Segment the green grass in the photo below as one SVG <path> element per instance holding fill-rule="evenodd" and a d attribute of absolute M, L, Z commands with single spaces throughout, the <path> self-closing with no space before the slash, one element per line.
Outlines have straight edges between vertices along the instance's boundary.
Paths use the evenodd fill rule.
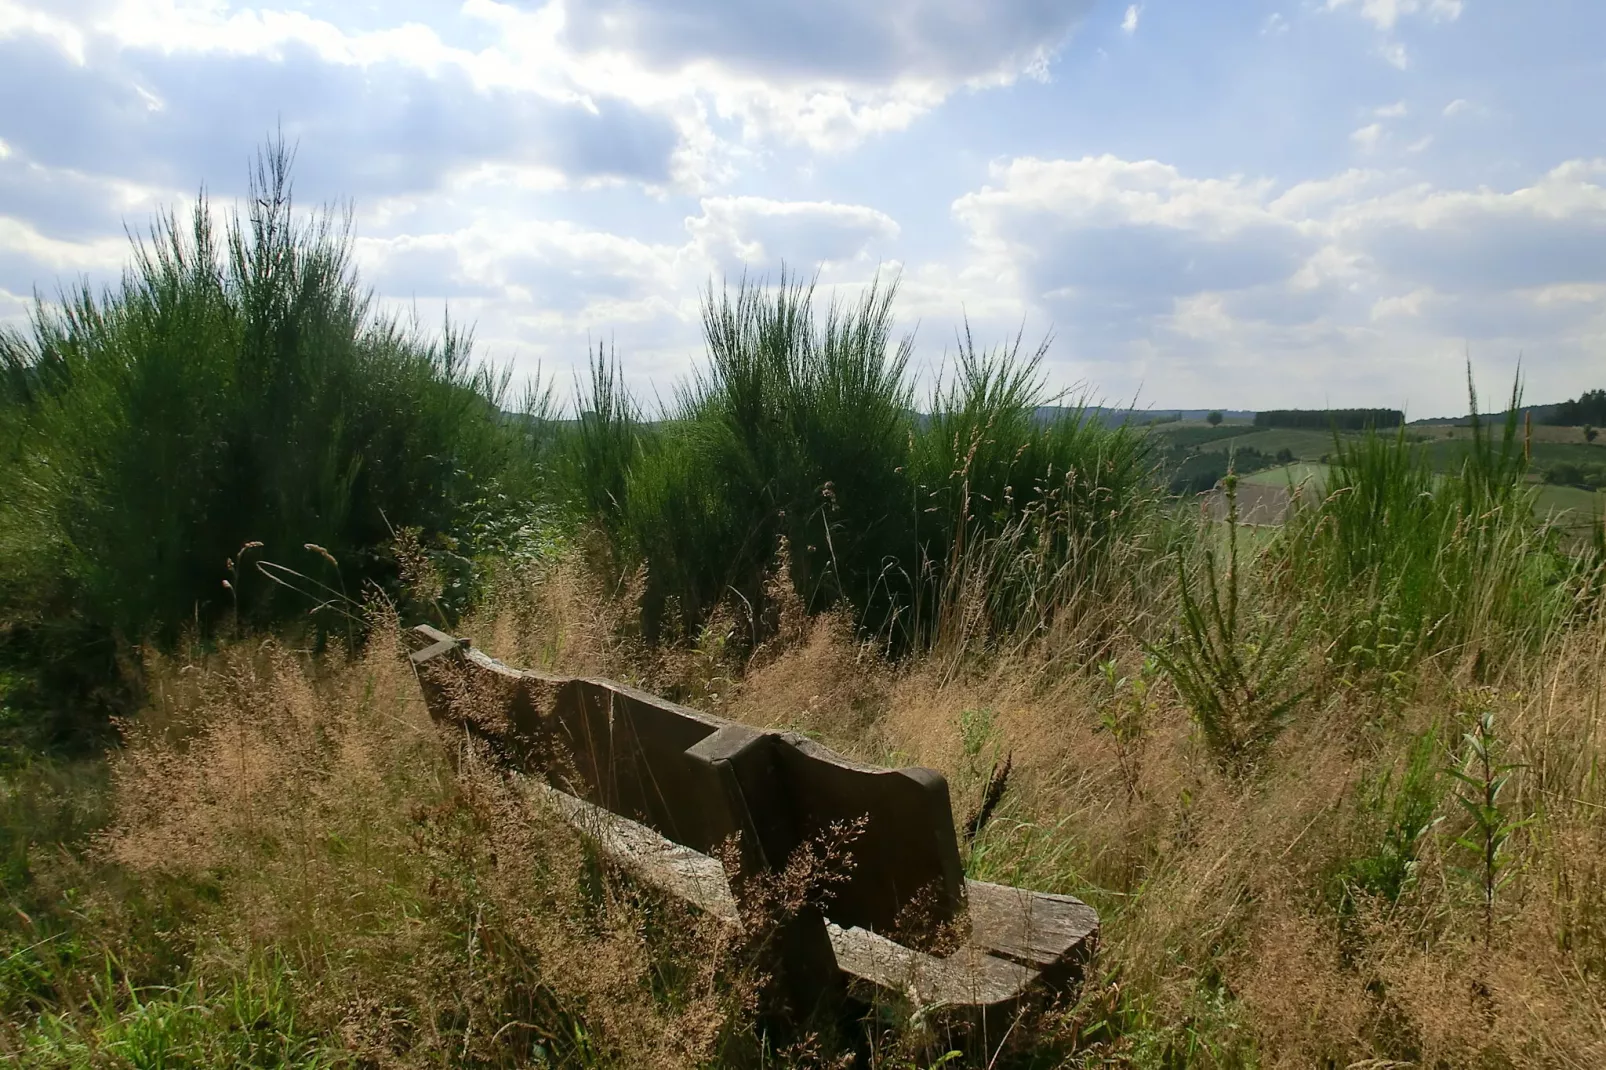
<path fill-rule="evenodd" d="M 1592 491 L 1569 486 L 1543 485 L 1536 490 L 1535 509 L 1540 515 L 1554 518 L 1557 523 L 1570 530 L 1585 528 L 1602 516 L 1606 514 L 1606 492 L 1599 490 Z"/>
<path fill-rule="evenodd" d="M 1315 461 L 1334 452 L 1334 436 L 1329 432 L 1293 429 L 1269 429 L 1241 434 L 1210 443 L 1207 448 L 1216 451 L 1229 452 L 1234 449 L 1253 448 L 1268 456 L 1274 456 L 1284 449 L 1289 449 L 1297 460 Z M 1341 441 L 1354 441 L 1357 436 L 1353 432 L 1340 435 Z"/>
<path fill-rule="evenodd" d="M 1317 463 L 1303 462 L 1260 471 L 1244 476 L 1240 481 L 1242 485 L 1284 487 L 1292 484 L 1296 486 L 1303 484 L 1309 485 L 1313 491 L 1319 492 L 1328 477 L 1330 466 Z"/>
<path fill-rule="evenodd" d="M 299 1024 L 295 1003 L 281 963 L 253 964 L 220 987 L 209 988 L 198 979 L 178 984 L 140 988 L 120 982 L 109 968 L 87 1018 L 46 1013 L 24 1031 L 17 1057 L 20 1068 L 87 1070 L 110 1065 L 137 1070 L 271 1070 L 315 1070 L 352 1064 L 347 1054 Z"/>
<path fill-rule="evenodd" d="M 1391 437 L 1369 435 L 1338 448 L 1319 499 L 1299 499 L 1285 527 L 1289 573 L 1332 635 L 1333 659 L 1350 671 L 1409 672 L 1422 657 L 1445 655 L 1487 667 L 1537 650 L 1563 621 L 1572 595 L 1565 578 L 1584 563 L 1568 558 L 1537 514 L 1515 416 L 1496 431 L 1484 426 L 1466 449 L 1459 469 L 1448 475 L 1433 471 L 1430 449 L 1411 442 L 1403 431 Z M 1512 410 L 1520 396 L 1514 386 Z"/>

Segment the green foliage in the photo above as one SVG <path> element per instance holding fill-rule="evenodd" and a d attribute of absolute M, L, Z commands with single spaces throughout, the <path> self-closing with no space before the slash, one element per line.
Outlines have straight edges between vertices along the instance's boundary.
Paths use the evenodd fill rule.
<path fill-rule="evenodd" d="M 1591 490 L 1606 486 L 1606 463 L 1598 464 L 1580 464 L 1564 461 L 1550 465 L 1543 472 L 1545 483 L 1573 486 Z"/>
<path fill-rule="evenodd" d="M 1477 416 L 1476 393 L 1472 393 L 1473 435 L 1458 469 L 1449 475 L 1435 475 L 1422 448 L 1409 442 L 1402 430 L 1389 438 L 1371 433 L 1348 441 L 1336 435 L 1323 497 L 1315 503 L 1298 500 L 1283 533 L 1282 556 L 1291 585 L 1313 606 L 1329 635 L 1328 656 L 1345 680 L 1381 675 L 1405 682 L 1422 658 L 1445 654 L 1470 657 L 1476 664 L 1536 647 L 1566 614 L 1570 598 L 1565 580 L 1573 566 L 1556 547 L 1556 534 L 1535 516 L 1516 411 L 1519 394 L 1514 386 L 1512 404 L 1498 435 Z"/>
<path fill-rule="evenodd" d="M 1476 885 L 1480 901 L 1483 945 L 1487 949 L 1492 945 L 1497 895 L 1516 874 L 1508 848 L 1511 835 L 1532 821 L 1513 819 L 1500 797 L 1517 765 L 1503 761 L 1506 744 L 1496 733 L 1492 706 L 1482 703 L 1472 711 L 1473 729 L 1463 735 L 1463 753 L 1445 771 L 1460 784 L 1454 798 L 1470 820 L 1468 830 L 1453 842 L 1473 857 L 1473 863 L 1459 870 Z"/>
<path fill-rule="evenodd" d="M 1413 739 L 1397 783 L 1392 769 L 1387 769 L 1362 797 L 1363 810 L 1382 826 L 1372 851 L 1349 862 L 1338 876 L 1342 903 L 1348 909 L 1358 894 L 1380 898 L 1395 903 L 1416 878 L 1420 848 L 1427 833 L 1438 823 L 1437 809 L 1442 793 L 1439 764 L 1441 743 L 1437 730 L 1430 729 Z"/>
<path fill-rule="evenodd" d="M 1230 471 L 1240 475 L 1247 475 L 1274 466 L 1278 461 L 1253 447 L 1241 447 L 1229 453 L 1220 451 L 1198 451 L 1185 453 L 1178 462 L 1175 455 L 1167 459 L 1172 465 L 1167 490 L 1175 496 L 1203 493 L 1212 489 L 1224 479 Z"/>
<path fill-rule="evenodd" d="M 1213 428 L 1219 426 L 1223 421 L 1223 415 L 1220 411 L 1212 410 L 1206 415 L 1206 422 Z"/>
<path fill-rule="evenodd" d="M 198 979 L 176 985 L 141 989 L 117 978 L 109 961 L 87 1016 L 44 1015 L 25 1033 L 19 1063 L 24 1068 L 84 1068 L 112 1066 L 141 1070 L 211 1070 L 215 1068 L 297 1068 L 301 1070 L 348 1065 L 349 1059 L 298 1024 L 290 981 L 282 964 L 253 964 L 221 986 L 211 989 Z"/>
<path fill-rule="evenodd" d="M 507 379 L 471 362 L 471 337 L 449 325 L 435 338 L 375 312 L 352 267 L 350 220 L 327 211 L 305 218 L 292 208 L 289 152 L 272 145 L 257 162 L 248 211 L 218 232 L 204 196 L 184 224 L 169 213 L 140 241 L 120 286 L 98 295 L 86 288 L 64 295 L 60 308 L 37 307 L 31 331 L 0 335 L 0 423 L 8 456 L 0 471 L 0 616 L 49 634 L 56 647 L 94 651 L 103 677 L 115 640 L 174 639 L 182 627 L 206 632 L 237 609 L 247 622 L 270 623 L 310 608 L 250 569 L 225 590 L 225 561 L 255 540 L 275 559 L 308 572 L 324 567 L 307 543 L 329 551 L 351 592 L 395 580 L 396 565 L 386 550 L 396 531 L 409 526 L 465 544 L 489 507 L 520 513 L 539 488 L 538 436 L 506 420 L 500 410 Z"/>
<path fill-rule="evenodd" d="M 1152 690 L 1160 671 L 1160 661 L 1151 655 L 1145 657 L 1136 676 L 1121 676 L 1116 660 L 1110 659 L 1098 665 L 1102 685 L 1098 729 L 1108 735 L 1116 746 L 1117 762 L 1128 802 L 1138 799 L 1144 745 L 1147 739 L 1153 702 Z"/>
<path fill-rule="evenodd" d="M 953 377 L 933 397 L 930 417 L 911 440 L 913 547 L 904 551 L 900 572 L 918 565 L 914 623 L 917 636 L 965 644 L 973 627 L 994 635 L 1042 634 L 1060 618 L 1087 613 L 1116 590 L 1120 577 L 1110 567 L 1122 546 L 1153 517 L 1156 502 L 1150 446 L 1142 432 L 1127 426 L 1108 427 L 1079 405 L 1061 407 L 1047 424 L 1034 419 L 1045 391 L 1041 367 L 1048 343 L 1023 356 L 1019 338 L 990 352 L 978 351 L 967 329 L 960 340 Z"/>
<path fill-rule="evenodd" d="M 1187 426 L 1154 428 L 1151 432 L 1151 439 L 1158 448 L 1192 447 L 1205 445 L 1222 440 L 1238 437 L 1246 433 L 1242 425 L 1217 427 L 1191 425 Z"/>
<path fill-rule="evenodd" d="M 1256 413 L 1254 423 L 1257 428 L 1295 428 L 1315 430 L 1357 430 L 1380 429 L 1404 426 L 1404 412 L 1392 409 L 1327 409 L 1323 410 L 1269 410 Z"/>
<path fill-rule="evenodd" d="M 1297 620 L 1290 615 L 1277 617 L 1249 612 L 1239 604 L 1244 583 L 1240 569 L 1235 474 L 1226 477 L 1228 554 L 1224 574 L 1218 567 L 1214 548 L 1203 551 L 1203 595 L 1197 593 L 1179 557 L 1178 584 L 1181 609 L 1181 630 L 1168 642 L 1149 651 L 1171 680 L 1192 714 L 1213 756 L 1226 772 L 1240 776 L 1250 771 L 1267 746 L 1274 740 L 1305 693 L 1298 683 L 1304 645 Z"/>
<path fill-rule="evenodd" d="M 744 278 L 734 290 L 708 291 L 703 311 L 708 362 L 678 391 L 669 420 L 647 427 L 619 381 L 617 366 L 597 356 L 568 464 L 576 498 L 607 534 L 618 565 L 648 568 L 642 621 L 648 636 L 692 635 L 722 601 L 746 607 L 758 629 L 777 546 L 786 540 L 790 581 L 809 612 L 850 605 L 864 628 L 897 647 L 930 642 L 939 633 L 940 607 L 956 596 L 960 577 L 987 571 L 992 625 L 1004 630 L 1043 619 L 1033 598 L 1046 580 L 1073 581 L 1131 520 L 1133 501 L 1148 482 L 1147 445 L 1137 429 L 1110 428 L 1073 406 L 1045 424 L 1035 415 L 1043 400 L 1040 351 L 1025 357 L 1016 344 L 983 354 L 965 333 L 951 380 L 938 387 L 927 418 L 916 417 L 908 369 L 911 340 L 892 343 L 891 303 L 897 286 L 874 285 L 855 303 L 815 315 L 812 285 L 784 274 L 774 289 Z M 978 552 L 1006 537 L 1032 552 L 1007 556 Z"/>
<path fill-rule="evenodd" d="M 1552 424 L 1567 426 L 1590 425 L 1606 423 L 1606 389 L 1597 389 L 1583 392 L 1578 398 L 1569 400 L 1556 405 L 1551 413 L 1547 422 Z"/>

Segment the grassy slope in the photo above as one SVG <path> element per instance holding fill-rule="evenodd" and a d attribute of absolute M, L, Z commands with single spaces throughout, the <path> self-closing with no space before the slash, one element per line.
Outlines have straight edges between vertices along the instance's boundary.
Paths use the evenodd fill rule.
<path fill-rule="evenodd" d="M 1291 484 L 1297 486 L 1308 482 L 1314 487 L 1319 487 L 1326 479 L 1330 467 L 1317 463 L 1303 462 L 1261 471 L 1244 477 L 1244 483 L 1252 485 L 1284 488 Z"/>
<path fill-rule="evenodd" d="M 1567 486 L 1544 485 L 1538 491 L 1536 509 L 1543 515 L 1553 516 L 1565 527 L 1572 529 L 1584 528 L 1606 513 L 1606 492 L 1598 490 L 1593 491 Z"/>
<path fill-rule="evenodd" d="M 1486 456 L 1469 484 L 1419 467 L 1384 441 L 1350 439 L 1352 486 L 1299 508 L 1285 527 L 1238 531 L 1189 510 L 1156 509 L 1126 437 L 1031 421 L 1033 366 L 975 352 L 935 416 L 912 436 L 899 384 L 875 379 L 885 352 L 874 306 L 834 338 L 770 322 L 766 350 L 734 322 L 730 349 L 674 427 L 584 422 L 594 453 L 562 468 L 572 497 L 596 505 L 604 534 L 468 563 L 468 540 L 394 545 L 412 617 L 439 614 L 452 567 L 490 577 L 460 630 L 508 661 L 574 674 L 611 675 L 758 726 L 791 726 L 880 764 L 925 764 L 947 775 L 957 815 L 972 811 L 1001 760 L 1014 760 L 1002 806 L 964 856 L 972 876 L 1083 896 L 1102 913 L 1103 947 L 1076 1006 L 1029 1018 L 1002 1040 L 948 1031 L 941 1009 L 883 1006 L 851 1034 L 876 1066 L 1589 1066 L 1606 1059 L 1606 833 L 1602 833 L 1606 631 L 1593 586 L 1509 500 L 1518 476 Z M 597 869 L 580 843 L 476 761 L 455 763 L 427 720 L 390 611 L 378 604 L 366 646 L 314 655 L 297 631 L 120 653 L 144 700 L 112 759 L 54 756 L 25 730 L 43 711 L 27 667 L 0 682 L 0 1055 L 26 1066 L 819 1066 L 841 1038 L 819 1037 L 820 1059 L 767 1051 L 753 1007 L 755 958 L 701 921 Z M 930 542 L 891 541 L 922 619 L 896 661 L 868 610 L 906 610 L 841 581 L 889 569 L 871 532 L 908 477 L 932 494 L 900 517 Z M 1320 457 L 1328 435 L 1178 428 L 1215 450 L 1232 442 Z M 689 609 L 692 627 L 643 642 L 644 605 Z M 750 549 L 733 579 L 733 538 L 791 536 L 791 557 Z M 1478 745 L 1507 776 L 1496 791 L 1466 735 L 1482 731 Z M 764 365 L 754 353 L 813 354 L 821 363 Z M 187 424 L 144 420 L 136 429 L 187 432 Z M 1255 483 L 1275 498 L 1279 470 Z"/>
<path fill-rule="evenodd" d="M 1303 460 L 1313 460 L 1331 452 L 1333 448 L 1333 436 L 1325 432 L 1294 429 L 1266 429 L 1247 433 L 1211 444 L 1210 448 L 1226 452 L 1236 448 L 1252 448 L 1268 455 L 1274 455 L 1283 449 L 1290 449 L 1296 458 Z"/>

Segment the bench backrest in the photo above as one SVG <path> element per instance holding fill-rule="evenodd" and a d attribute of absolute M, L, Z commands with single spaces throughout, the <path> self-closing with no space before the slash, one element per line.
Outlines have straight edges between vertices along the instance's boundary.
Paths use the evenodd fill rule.
<path fill-rule="evenodd" d="M 436 630 L 420 627 L 410 637 L 423 678 L 446 662 L 463 676 L 455 688 L 438 679 L 424 689 L 436 719 L 473 722 L 525 768 L 578 797 L 653 828 L 670 840 L 709 854 L 734 830 L 745 834 L 752 864 L 777 871 L 803 845 L 829 843 L 837 832 L 851 833 L 843 848 L 850 861 L 843 879 L 831 885 L 825 915 L 841 926 L 895 934 L 916 945 L 932 942 L 939 926 L 963 922 L 964 884 L 946 781 L 938 772 L 922 768 L 884 769 L 855 762 L 799 735 L 747 728 L 611 681 L 514 671 Z"/>

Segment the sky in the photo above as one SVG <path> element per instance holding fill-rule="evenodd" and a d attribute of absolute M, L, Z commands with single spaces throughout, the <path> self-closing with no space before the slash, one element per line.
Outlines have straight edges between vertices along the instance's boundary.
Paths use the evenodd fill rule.
<path fill-rule="evenodd" d="M 1464 413 L 1468 360 L 1486 394 L 1503 395 L 1520 369 L 1529 401 L 1557 401 L 1606 382 L 1606 6 L 1598 0 L 1149 0 L 1136 4 L 1065 0 L 340 0 L 0 0 L 0 320 L 23 321 L 35 298 L 117 280 L 137 234 L 163 209 L 187 210 L 204 187 L 216 209 L 244 203 L 253 155 L 277 131 L 295 148 L 298 205 L 351 204 L 357 266 L 386 309 L 435 325 L 444 313 L 474 327 L 481 358 L 568 386 L 597 344 L 610 345 L 639 396 L 665 396 L 702 360 L 700 302 L 708 287 L 792 269 L 817 277 L 818 302 L 853 301 L 872 280 L 896 281 L 899 333 L 911 332 L 923 380 L 939 376 L 966 321 L 981 345 L 1052 338 L 1044 368 L 1051 389 L 1151 408 L 1397 406 L 1414 418 Z"/>

